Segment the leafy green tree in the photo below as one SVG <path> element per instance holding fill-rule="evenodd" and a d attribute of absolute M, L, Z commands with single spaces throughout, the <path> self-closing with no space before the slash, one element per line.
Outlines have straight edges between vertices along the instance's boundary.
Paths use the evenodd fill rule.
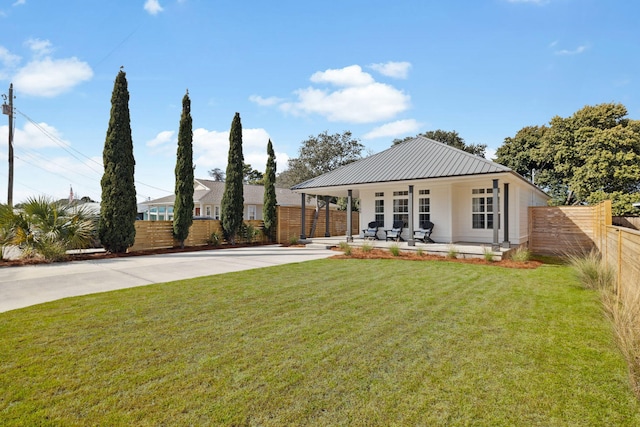
<path fill-rule="evenodd" d="M 244 161 L 242 147 L 242 127 L 239 113 L 236 113 L 232 122 L 230 133 L 230 140 L 226 176 L 225 187 L 221 203 L 221 224 L 226 237 L 233 244 L 235 244 L 237 234 L 239 233 L 243 224 L 244 199 L 243 194 L 243 171 Z"/>
<path fill-rule="evenodd" d="M 120 70 L 115 81 L 111 102 L 111 114 L 103 152 L 104 173 L 101 180 L 102 194 L 99 227 L 99 237 L 106 250 L 115 253 L 125 252 L 135 242 L 135 224 L 137 213 L 136 193 L 134 181 L 134 172 L 135 164 L 131 132 L 129 106 L 129 96 L 125 71 Z"/>
<path fill-rule="evenodd" d="M 193 218 L 194 200 L 193 201 L 194 187 L 193 152 L 192 143 L 193 139 L 192 124 L 192 119 L 190 111 L 191 106 L 191 102 L 187 91 L 183 98 L 182 102 L 183 108 L 179 127 L 177 157 L 175 172 L 175 201 L 174 208 L 173 229 L 174 235 L 180 242 L 181 247 L 184 248 L 184 240 L 188 237 L 189 229 L 193 222 Z"/>
<path fill-rule="evenodd" d="M 455 130 L 451 131 L 438 130 L 433 131 L 429 131 L 416 135 L 418 136 L 422 136 L 454 147 L 481 157 L 485 157 L 485 154 L 487 146 L 486 144 L 467 144 L 464 140 Z M 392 145 L 395 145 L 416 138 L 414 137 L 406 137 L 402 139 L 394 139 Z"/>
<path fill-rule="evenodd" d="M 224 182 L 225 180 L 225 172 L 223 171 L 219 168 L 215 168 L 207 172 L 213 179 L 213 181 L 220 182 Z"/>
<path fill-rule="evenodd" d="M 260 171 L 253 169 L 251 165 L 244 163 L 243 166 L 243 181 L 245 184 L 256 185 L 263 185 L 264 179 L 264 175 Z"/>
<path fill-rule="evenodd" d="M 530 127 L 522 129 L 514 138 L 506 138 L 503 146 L 498 149 L 498 161 L 524 175 L 524 168 L 536 169 L 535 182 L 552 195 L 552 205 L 594 203 L 604 198 L 612 198 L 615 216 L 633 212 L 632 205 L 625 200 L 634 200 L 640 196 L 640 122 L 626 118 L 627 110 L 622 104 L 606 103 L 593 106 L 586 106 L 567 118 L 557 116 L 552 118 L 548 127 Z"/>
<path fill-rule="evenodd" d="M 264 177 L 263 217 L 264 228 L 265 233 L 272 241 L 277 222 L 277 201 L 275 188 L 276 172 L 276 159 L 271 140 L 269 140 L 267 146 L 267 151 L 268 157 Z"/>
<path fill-rule="evenodd" d="M 21 203 L 21 210 L 16 210 L 5 204 L 0 205 L 0 245 L 15 245 L 21 250 L 24 257 L 41 257 L 50 261 L 56 261 L 66 258 L 66 251 L 70 249 L 77 249 L 89 247 L 94 238 L 96 229 L 96 217 L 83 207 L 66 203 L 54 201 L 46 197 L 29 198 L 25 203 Z"/>
<path fill-rule="evenodd" d="M 290 187 L 352 162 L 361 158 L 361 154 L 364 147 L 358 139 L 354 139 L 350 131 L 329 135 L 326 131 L 316 136 L 311 136 L 303 142 L 299 151 L 299 156 L 288 160 L 288 168 L 277 176 L 277 185 L 281 187 Z"/>

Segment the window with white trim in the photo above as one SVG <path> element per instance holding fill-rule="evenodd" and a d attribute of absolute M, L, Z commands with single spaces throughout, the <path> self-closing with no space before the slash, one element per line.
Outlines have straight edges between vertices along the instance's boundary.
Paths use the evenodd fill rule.
<path fill-rule="evenodd" d="M 248 205 L 248 219 L 251 220 L 255 220 L 256 218 L 256 206 L 254 205 Z"/>
<path fill-rule="evenodd" d="M 211 206 L 206 206 L 205 210 L 206 212 L 206 216 L 209 217 L 211 216 Z"/>
<path fill-rule="evenodd" d="M 419 216 L 419 223 L 422 223 L 426 221 L 430 221 L 430 197 L 423 197 L 430 194 L 430 190 L 426 189 L 422 189 L 418 191 L 420 196 L 418 200 Z"/>
<path fill-rule="evenodd" d="M 216 220 L 220 220 L 220 206 L 214 206 L 214 217 L 212 217 Z"/>
<path fill-rule="evenodd" d="M 408 214 L 409 206 L 408 191 L 396 191 L 392 194 L 394 195 L 393 204 L 393 222 L 402 221 L 405 225 L 408 224 Z"/>
<path fill-rule="evenodd" d="M 493 201 L 493 189 L 489 188 L 485 189 L 481 188 L 482 189 L 472 189 L 472 229 L 493 229 L 494 212 Z"/>
<path fill-rule="evenodd" d="M 375 200 L 375 220 L 380 227 L 384 227 L 384 192 L 376 192 L 375 195 L 376 199 Z"/>

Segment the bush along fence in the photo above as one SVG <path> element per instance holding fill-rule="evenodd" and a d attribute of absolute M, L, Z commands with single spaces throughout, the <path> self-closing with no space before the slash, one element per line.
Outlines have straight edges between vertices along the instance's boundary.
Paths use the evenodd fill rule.
<path fill-rule="evenodd" d="M 134 245 L 128 251 L 138 251 L 179 247 L 179 242 L 173 238 L 172 221 L 135 221 L 136 237 Z M 301 207 L 278 207 L 277 214 L 277 229 L 275 235 L 275 242 L 286 244 L 299 237 L 301 230 Z M 195 220 L 190 229 L 189 234 L 185 242 L 185 246 L 202 246 L 212 244 L 217 236 L 221 244 L 223 234 L 221 225 L 219 220 Z M 252 242 L 265 243 L 269 240 L 263 234 L 263 220 L 244 220 L 245 232 L 249 233 L 252 237 L 240 236 L 239 242 Z M 330 217 L 328 233 L 332 236 L 346 235 L 346 211 L 330 211 Z M 325 212 L 321 210 L 318 215 L 314 237 L 323 237 L 327 231 Z M 314 209 L 306 209 L 306 234 L 309 235 L 316 214 Z M 359 229 L 358 213 L 352 213 L 352 232 L 357 234 Z"/>
<path fill-rule="evenodd" d="M 616 222 L 625 226 L 612 225 L 611 201 L 604 201 L 597 205 L 591 206 L 530 207 L 529 236 L 530 234 L 529 249 L 536 254 L 571 255 L 586 254 L 595 248 L 614 271 L 616 294 L 635 292 L 640 283 L 640 232 L 628 226 L 636 221 L 630 217 L 625 220 L 616 217 Z"/>

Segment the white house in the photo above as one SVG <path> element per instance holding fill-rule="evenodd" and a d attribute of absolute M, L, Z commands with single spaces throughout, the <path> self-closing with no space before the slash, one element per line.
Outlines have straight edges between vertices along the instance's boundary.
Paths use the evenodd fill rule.
<path fill-rule="evenodd" d="M 528 207 L 546 205 L 549 196 L 523 177 L 507 167 L 436 141 L 422 137 L 417 137 L 376 154 L 344 166 L 294 186 L 291 190 L 305 194 L 354 197 L 360 198 L 360 223 L 364 229 L 369 222 L 377 221 L 381 230 L 390 229 L 394 221 L 402 221 L 406 224 L 402 234 L 402 239 L 412 242 L 413 232 L 422 221 L 429 220 L 435 224 L 431 238 L 439 243 L 460 242 L 501 244 L 505 246 L 524 244 L 529 240 L 528 219 Z M 384 239 L 384 230 L 378 234 Z M 305 238 L 303 225 L 301 237 Z M 347 241 L 353 237 L 347 234 Z"/>
<path fill-rule="evenodd" d="M 194 217 L 203 217 L 215 219 L 220 219 L 221 202 L 223 197 L 225 184 L 224 182 L 202 179 L 194 179 Z M 161 198 L 147 201 L 141 204 L 142 208 L 141 219 L 154 221 L 159 220 L 173 220 L 173 208 L 175 201 L 175 194 Z M 248 220 L 261 220 L 264 194 L 264 186 L 244 184 L 243 188 L 244 206 L 244 212 L 243 219 Z M 284 188 L 276 188 L 277 206 L 301 206 L 301 195 Z"/>

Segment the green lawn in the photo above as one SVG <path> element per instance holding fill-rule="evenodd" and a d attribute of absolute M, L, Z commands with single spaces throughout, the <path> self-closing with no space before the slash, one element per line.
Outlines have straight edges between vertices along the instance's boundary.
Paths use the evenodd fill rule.
<path fill-rule="evenodd" d="M 0 425 L 261 425 L 412 426 L 417 425 L 540 426 L 640 426 L 640 406 L 629 388 L 625 366 L 595 293 L 581 288 L 568 267 L 549 264 L 532 271 L 444 262 L 389 260 L 328 260 L 323 260 L 170 283 L 64 300 L 0 315 Z"/>

